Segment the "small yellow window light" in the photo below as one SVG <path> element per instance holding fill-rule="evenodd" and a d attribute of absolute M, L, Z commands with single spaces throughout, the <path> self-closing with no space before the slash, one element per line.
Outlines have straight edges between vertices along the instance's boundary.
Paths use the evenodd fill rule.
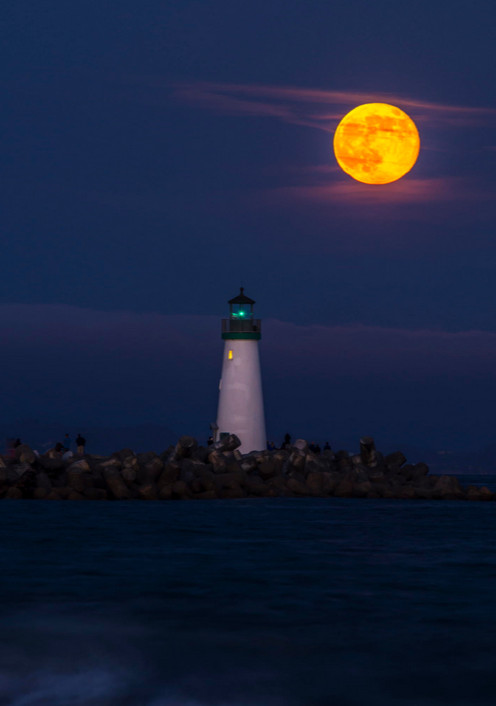
<path fill-rule="evenodd" d="M 229 350 L 228 355 L 228 359 L 231 360 L 233 359 L 233 351 L 231 350 Z"/>

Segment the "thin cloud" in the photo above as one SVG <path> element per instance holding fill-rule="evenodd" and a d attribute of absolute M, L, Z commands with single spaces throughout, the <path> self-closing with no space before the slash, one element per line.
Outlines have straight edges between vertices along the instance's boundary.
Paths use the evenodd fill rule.
<path fill-rule="evenodd" d="M 49 368 L 53 367 L 53 355 L 46 356 L 47 351 L 57 351 L 57 356 L 66 356 L 69 370 L 76 349 L 80 356 L 98 359 L 122 360 L 133 366 L 139 361 L 180 368 L 198 365 L 197 344 L 198 336 L 203 340 L 202 362 L 208 367 L 213 364 L 217 372 L 221 348 L 219 333 L 219 315 L 167 315 L 153 312 L 99 311 L 66 305 L 32 304 L 2 304 L 0 308 L 0 323 L 4 357 L 17 356 L 22 349 L 26 358 L 29 352 Z M 388 373 L 393 370 L 399 374 L 416 366 L 430 373 L 434 370 L 445 371 L 447 365 L 462 374 L 467 370 L 487 372 L 494 376 L 494 360 L 496 356 L 496 332 L 476 330 L 448 331 L 444 330 L 398 328 L 352 323 L 345 325 L 307 325 L 274 319 L 264 319 L 263 353 L 268 365 L 278 369 L 294 367 L 295 373 L 310 360 L 314 375 L 336 373 L 336 364 L 342 369 L 360 371 L 370 367 Z"/>
<path fill-rule="evenodd" d="M 466 180 L 460 178 L 444 177 L 442 178 L 412 178 L 400 180 L 389 185 L 387 189 L 372 185 L 362 184 L 346 179 L 324 184 L 320 183 L 279 187 L 265 193 L 269 202 L 280 202 L 305 201 L 317 203 L 343 202 L 351 201 L 358 206 L 367 206 L 386 203 L 390 205 L 425 202 L 452 202 L 460 197 L 465 201 L 469 198 L 475 201 L 491 197 L 479 191 L 467 191 Z"/>
<path fill-rule="evenodd" d="M 369 102 L 382 102 L 391 103 L 404 109 L 410 114 L 421 130 L 422 150 L 447 151 L 443 143 L 432 139 L 424 141 L 422 135 L 425 128 L 462 128 L 493 124 L 496 116 L 496 109 L 439 103 L 392 94 L 355 91 L 326 90 L 296 87 L 231 84 L 201 82 L 176 85 L 173 94 L 176 100 L 221 114 L 273 119 L 289 124 L 308 127 L 332 134 L 343 115 L 356 105 Z M 360 184 L 344 176 L 339 168 L 322 166 L 302 166 L 297 169 L 289 167 L 277 186 L 255 194 L 261 205 L 274 203 L 279 206 L 302 202 L 351 204 L 359 206 L 378 205 L 391 206 L 394 218 L 394 206 L 413 204 L 456 203 L 471 201 L 488 201 L 487 187 L 482 187 L 471 178 L 449 175 L 441 177 L 425 177 L 413 174 L 386 187 Z M 423 218 L 428 216 L 418 212 L 417 217 Z M 248 197 L 253 200 L 253 193 Z"/>
<path fill-rule="evenodd" d="M 345 111 L 360 103 L 377 102 L 391 103 L 408 109 L 413 118 L 424 124 L 428 122 L 454 126 L 466 126 L 486 123 L 496 117 L 496 110 L 482 107 L 474 107 L 446 104 L 419 100 L 394 94 L 313 89 L 294 87 L 212 83 L 204 82 L 176 85 L 173 95 L 176 99 L 224 114 L 275 118 L 288 123 L 308 126 L 328 132 L 333 130 L 337 121 L 342 117 Z"/>

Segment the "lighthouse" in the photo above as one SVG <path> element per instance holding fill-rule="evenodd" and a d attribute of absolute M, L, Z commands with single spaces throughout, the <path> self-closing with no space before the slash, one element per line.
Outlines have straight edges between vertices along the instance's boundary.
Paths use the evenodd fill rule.
<path fill-rule="evenodd" d="M 217 420 L 217 434 L 221 439 L 224 434 L 236 434 L 241 442 L 240 452 L 245 453 L 266 448 L 266 437 L 258 343 L 261 338 L 261 320 L 254 318 L 253 308 L 255 301 L 246 296 L 242 287 L 239 294 L 229 301 L 229 318 L 222 320 L 222 338 L 225 342 L 223 355 L 222 374 L 219 386 L 219 400 Z"/>

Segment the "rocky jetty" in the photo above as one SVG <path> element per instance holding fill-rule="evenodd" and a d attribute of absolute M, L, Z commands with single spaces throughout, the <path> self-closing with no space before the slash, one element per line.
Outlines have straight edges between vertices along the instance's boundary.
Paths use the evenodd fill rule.
<path fill-rule="evenodd" d="M 124 449 L 108 457 L 88 455 L 66 459 L 53 450 L 40 457 L 26 445 L 17 447 L 14 458 L 0 457 L 0 498 L 11 499 L 78 500 L 162 500 L 242 498 L 251 497 L 320 497 L 495 501 L 496 495 L 485 487 L 461 486 L 457 478 L 449 475 L 431 475 L 425 463 L 410 464 L 400 451 L 384 456 L 376 450 L 373 438 L 365 437 L 360 440 L 360 453 L 351 456 L 347 451 L 312 453 L 305 440 L 298 440 L 288 449 L 241 454 L 238 449 L 240 442 L 236 436 L 230 435 L 213 446 L 201 447 L 193 437 L 182 436 L 176 445 L 159 454 L 152 452 L 135 454 L 131 449 Z"/>

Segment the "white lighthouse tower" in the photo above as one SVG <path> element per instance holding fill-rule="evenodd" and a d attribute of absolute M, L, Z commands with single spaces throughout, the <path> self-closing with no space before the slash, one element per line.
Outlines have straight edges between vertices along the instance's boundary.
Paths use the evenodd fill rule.
<path fill-rule="evenodd" d="M 266 437 L 258 343 L 261 337 L 261 320 L 253 318 L 253 306 L 255 302 L 244 294 L 242 287 L 239 295 L 229 301 L 230 311 L 229 319 L 222 319 L 222 338 L 225 342 L 223 358 L 222 375 L 219 386 L 219 400 L 217 422 L 217 433 L 220 437 L 227 433 L 236 434 L 241 441 L 240 452 L 245 453 L 266 448 Z"/>

